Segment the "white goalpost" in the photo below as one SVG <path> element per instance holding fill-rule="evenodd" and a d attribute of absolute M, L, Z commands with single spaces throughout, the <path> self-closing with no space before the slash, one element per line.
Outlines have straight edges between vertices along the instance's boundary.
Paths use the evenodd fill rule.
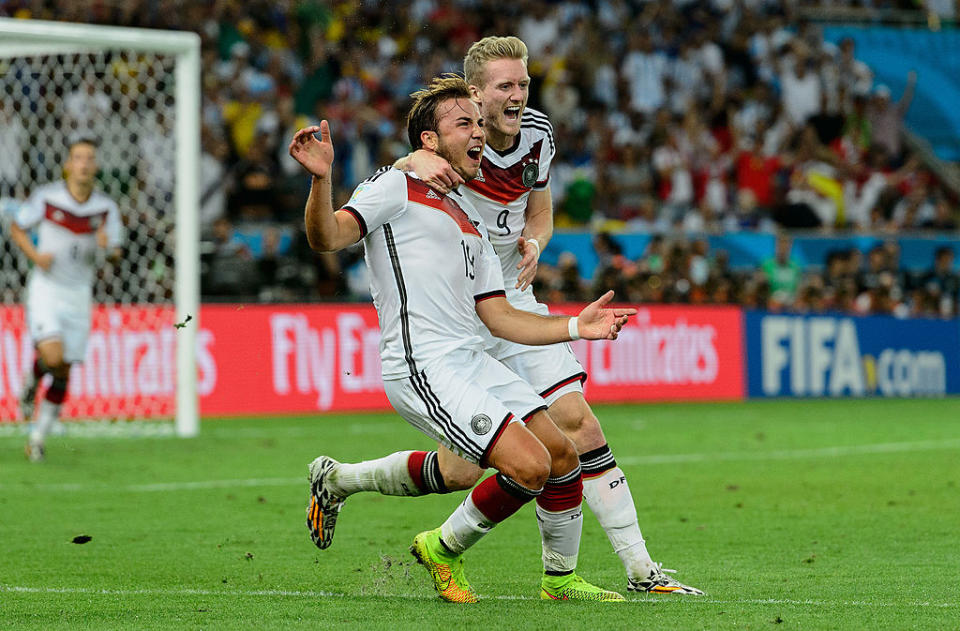
<path fill-rule="evenodd" d="M 129 241 L 127 258 L 117 269 L 101 271 L 94 293 L 96 303 L 106 307 L 96 312 L 88 357 L 97 359 L 84 367 L 77 385 L 71 377 L 70 397 L 87 406 L 74 412 L 77 418 L 174 418 L 178 436 L 194 436 L 200 431 L 195 350 L 199 320 L 200 37 L 194 33 L 0 18 L 0 163 L 0 228 L 5 234 L 14 209 L 33 187 L 59 178 L 63 151 L 70 136 L 91 135 L 99 139 L 100 185 L 119 203 Z M 0 357 L 0 421 L 9 416 L 19 382 L 14 355 L 19 352 L 11 331 L 22 331 L 18 307 L 27 265 L 4 237 L 0 255 Z M 122 374 L 118 364 L 134 372 Z M 173 326 L 189 318 L 186 326 Z"/>

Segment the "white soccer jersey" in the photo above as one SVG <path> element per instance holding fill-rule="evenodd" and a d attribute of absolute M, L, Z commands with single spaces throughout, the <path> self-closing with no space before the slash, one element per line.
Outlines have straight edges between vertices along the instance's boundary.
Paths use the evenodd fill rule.
<path fill-rule="evenodd" d="M 492 247 L 481 219 L 473 205 L 457 192 L 442 196 L 414 176 L 390 167 L 382 169 L 359 185 L 342 210 L 350 212 L 358 222 L 365 247 L 365 259 L 370 271 L 371 294 L 378 313 L 381 332 L 380 346 L 383 378 L 389 380 L 415 375 L 432 361 L 458 349 L 483 349 L 483 341 L 477 330 L 476 302 L 505 293 L 499 261 Z"/>
<path fill-rule="evenodd" d="M 32 272 L 58 284 L 70 287 L 93 287 L 97 229 L 105 225 L 109 249 L 121 244 L 121 219 L 116 203 L 100 191 L 93 191 L 89 199 L 82 203 L 75 200 L 68 190 L 65 181 L 57 181 L 37 188 L 19 210 L 15 221 L 21 228 L 28 230 L 39 224 L 37 250 L 41 253 L 53 253 L 53 263 L 47 272 L 35 266 Z"/>
<path fill-rule="evenodd" d="M 530 190 L 544 190 L 549 182 L 549 171 L 552 160 L 556 152 L 552 125 L 544 113 L 525 107 L 521 121 L 521 130 L 513 147 L 502 153 L 485 144 L 478 178 L 466 183 L 467 192 L 490 231 L 490 240 L 496 246 L 509 245 L 514 246 L 525 224 L 525 212 Z"/>

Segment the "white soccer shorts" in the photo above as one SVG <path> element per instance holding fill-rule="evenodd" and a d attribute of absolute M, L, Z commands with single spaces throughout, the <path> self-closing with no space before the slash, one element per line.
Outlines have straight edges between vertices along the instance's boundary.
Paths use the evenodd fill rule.
<path fill-rule="evenodd" d="M 29 332 L 35 344 L 46 340 L 60 339 L 63 345 L 64 361 L 71 363 L 82 362 L 85 358 L 87 343 L 91 326 L 91 293 L 90 288 L 67 286 L 53 282 L 34 271 L 28 281 L 25 307 Z"/>
<path fill-rule="evenodd" d="M 542 396 L 547 405 L 551 405 L 562 396 L 571 392 L 583 393 L 583 383 L 588 376 L 567 342 L 543 346 L 527 346 L 492 336 L 484 326 L 480 334 L 484 337 L 486 350 L 490 355 L 507 366 L 529 384 Z M 515 246 L 507 250 L 501 246 L 496 248 L 498 255 L 502 258 L 504 270 L 504 281 L 508 299 L 515 308 L 543 315 L 550 314 L 547 306 L 537 302 L 530 287 L 522 292 L 514 288 L 518 275 L 516 267 L 521 258 Z"/>
<path fill-rule="evenodd" d="M 460 350 L 433 361 L 418 371 L 415 376 L 384 381 L 386 395 L 394 408 L 411 425 L 464 459 L 476 464 L 485 463 L 490 450 L 509 423 L 526 421 L 538 411 L 545 409 L 544 401 L 534 390 L 514 373 L 482 351 Z"/>

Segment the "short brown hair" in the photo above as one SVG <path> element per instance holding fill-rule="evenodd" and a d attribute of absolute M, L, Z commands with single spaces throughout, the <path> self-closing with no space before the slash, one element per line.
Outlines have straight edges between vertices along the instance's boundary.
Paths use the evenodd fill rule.
<path fill-rule="evenodd" d="M 464 59 L 464 71 L 467 82 L 471 85 L 482 87 L 483 83 L 483 70 L 486 62 L 498 59 L 520 59 L 526 64 L 528 60 L 528 48 L 522 40 L 513 36 L 488 36 L 474 43 L 468 51 Z"/>
<path fill-rule="evenodd" d="M 468 84 L 461 76 L 454 74 L 447 74 L 433 79 L 428 87 L 411 94 L 414 102 L 407 116 L 407 126 L 408 138 L 414 150 L 422 148 L 421 135 L 423 131 L 437 131 L 439 120 L 436 108 L 447 99 L 462 98 L 470 99 L 470 93 Z"/>

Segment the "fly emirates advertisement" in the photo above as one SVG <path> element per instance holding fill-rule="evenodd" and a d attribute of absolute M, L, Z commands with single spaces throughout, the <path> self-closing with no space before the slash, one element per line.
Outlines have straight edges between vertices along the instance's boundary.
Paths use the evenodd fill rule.
<path fill-rule="evenodd" d="M 197 336 L 197 385 L 202 416 L 224 416 L 390 409 L 380 380 L 379 333 L 376 311 L 370 305 L 340 304 L 336 305 L 205 305 L 188 326 L 200 325 Z M 646 306 L 631 320 L 616 341 L 573 342 L 574 351 L 589 375 L 585 390 L 588 401 L 623 402 L 650 400 L 741 400 L 745 395 L 742 311 L 734 307 Z M 96 308 L 85 362 L 72 371 L 64 416 L 78 418 L 169 418 L 174 410 L 176 329 L 172 309 L 144 307 Z M 32 361 L 33 353 L 20 307 L 0 307 L 0 420 L 9 421 L 17 419 L 17 397 L 25 371 Z M 576 314 L 581 306 L 561 305 L 552 312 Z"/>

